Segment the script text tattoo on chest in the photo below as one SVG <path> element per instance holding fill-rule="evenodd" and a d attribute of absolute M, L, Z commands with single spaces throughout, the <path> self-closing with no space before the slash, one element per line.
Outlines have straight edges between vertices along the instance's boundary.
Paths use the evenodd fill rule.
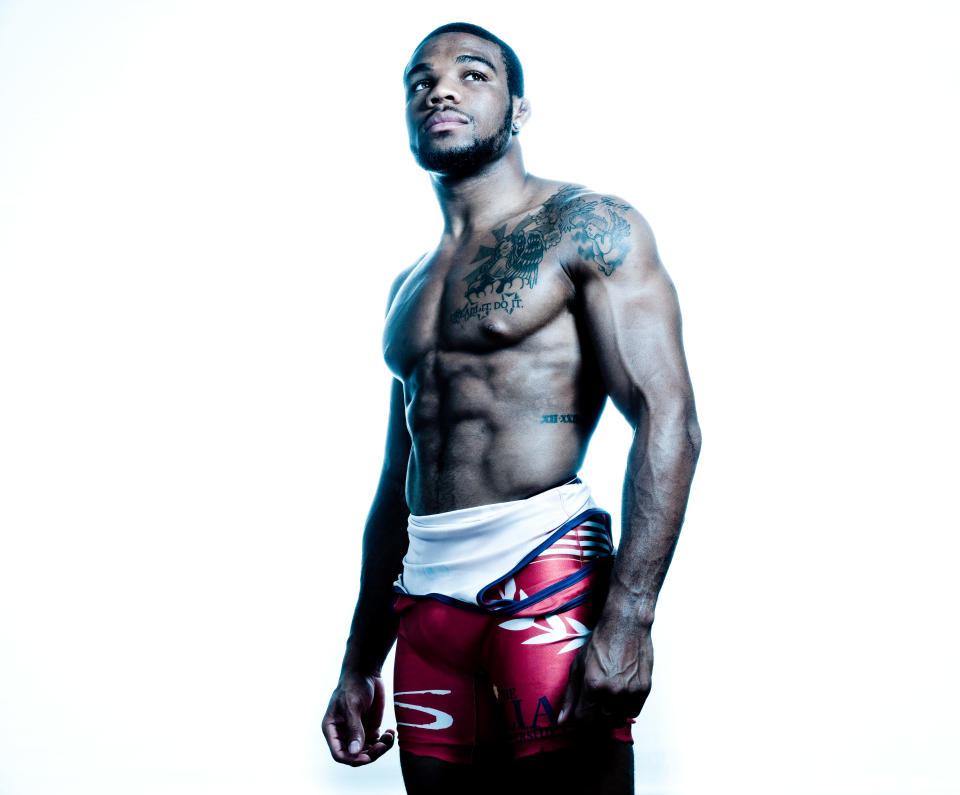
<path fill-rule="evenodd" d="M 480 245 L 476 255 L 470 264 L 477 267 L 466 275 L 465 304 L 451 313 L 449 321 L 460 326 L 474 318 L 483 319 L 496 309 L 510 314 L 524 306 L 519 289 L 536 287 L 540 265 L 546 251 L 558 245 L 566 235 L 577 244 L 578 255 L 587 261 L 595 262 L 599 271 L 609 277 L 621 263 L 629 250 L 630 223 L 619 213 L 629 210 L 629 205 L 618 203 L 607 197 L 588 199 L 575 195 L 579 189 L 574 186 L 566 186 L 550 197 L 536 213 L 529 214 L 508 233 L 506 224 L 492 231 L 492 245 Z"/>

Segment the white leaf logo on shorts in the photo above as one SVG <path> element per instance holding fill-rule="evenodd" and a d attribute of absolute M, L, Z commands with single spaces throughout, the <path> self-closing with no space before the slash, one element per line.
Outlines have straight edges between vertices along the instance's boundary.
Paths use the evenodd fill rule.
<path fill-rule="evenodd" d="M 508 600 L 514 600 L 516 596 L 521 600 L 528 599 L 527 595 L 521 587 L 518 591 L 515 580 L 512 576 L 510 579 L 505 582 L 503 588 L 499 588 L 500 598 Z"/>
<path fill-rule="evenodd" d="M 537 623 L 535 618 L 520 618 L 509 620 L 500 624 L 500 628 L 512 631 L 521 631 L 534 628 L 542 633 L 523 641 L 523 645 L 532 644 L 545 644 L 558 642 L 568 638 L 573 638 L 556 653 L 560 654 L 577 649 L 584 645 L 591 630 L 579 621 L 570 617 L 563 618 L 557 615 L 551 615 L 545 618 L 546 626 Z M 568 631 L 567 625 L 573 630 Z"/>
<path fill-rule="evenodd" d="M 451 694 L 451 690 L 422 690 L 418 691 L 410 691 L 398 692 L 394 694 L 395 699 L 394 703 L 395 707 L 401 707 L 425 713 L 432 715 L 435 719 L 432 723 L 424 724 L 419 724 L 397 721 L 397 726 L 406 726 L 424 729 L 439 730 L 447 728 L 453 724 L 453 717 L 448 713 L 435 709 L 396 701 L 396 697 L 422 694 L 443 695 Z"/>

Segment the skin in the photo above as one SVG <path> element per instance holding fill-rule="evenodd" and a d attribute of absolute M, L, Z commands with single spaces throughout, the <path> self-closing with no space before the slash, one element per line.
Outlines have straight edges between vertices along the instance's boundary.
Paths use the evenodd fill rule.
<path fill-rule="evenodd" d="M 340 678 L 323 723 L 333 759 L 348 765 L 367 765 L 393 746 L 393 731 L 380 732 L 383 710 L 382 663 L 397 635 L 392 586 L 406 553 L 406 517 L 525 498 L 575 477 L 607 397 L 623 413 L 634 431 L 624 482 L 622 536 L 601 618 L 573 665 L 558 721 L 576 727 L 582 739 L 577 748 L 513 762 L 508 775 L 557 791 L 632 792 L 632 747 L 623 743 L 593 740 L 598 729 L 638 715 L 650 690 L 653 659 L 651 633 L 656 601 L 677 541 L 700 445 L 693 395 L 682 346 L 679 308 L 674 288 L 659 259 L 651 231 L 641 215 L 620 200 L 526 173 L 517 136 L 512 134 L 494 159 L 470 174 L 431 173 L 446 228 L 436 248 L 397 278 L 391 291 L 384 332 L 384 356 L 394 375 L 386 452 L 378 490 L 365 526 L 361 587 Z M 426 64 L 407 74 L 407 123 L 412 147 L 455 148 L 496 134 L 507 114 L 521 129 L 531 113 L 527 99 L 508 96 L 503 60 L 495 43 L 456 32 L 429 39 L 415 52 L 408 68 Z M 401 753 L 405 782 L 410 793 L 473 791 L 488 785 L 483 772 L 502 768 L 482 760 L 469 766 Z M 584 220 L 590 213 L 605 218 L 618 257 L 598 263 L 590 237 L 599 230 Z M 464 121 L 432 132 L 428 119 L 442 110 L 455 111 Z"/>

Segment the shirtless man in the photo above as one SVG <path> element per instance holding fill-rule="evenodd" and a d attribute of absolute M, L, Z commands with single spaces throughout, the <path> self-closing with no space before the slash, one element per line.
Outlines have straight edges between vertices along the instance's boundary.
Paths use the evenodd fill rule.
<path fill-rule="evenodd" d="M 380 732 L 385 696 L 379 672 L 399 632 L 394 687 L 404 781 L 409 793 L 523 792 L 529 783 L 546 792 L 633 792 L 633 760 L 628 723 L 640 712 L 651 686 L 653 612 L 680 529 L 701 441 L 683 350 L 678 303 L 645 220 L 625 202 L 574 185 L 537 178 L 524 170 L 518 135 L 530 116 L 519 63 L 510 47 L 483 29 L 460 23 L 437 29 L 419 44 L 405 70 L 406 118 L 413 155 L 430 174 L 446 224 L 438 246 L 397 278 L 390 293 L 384 337 L 384 357 L 394 376 L 384 465 L 364 533 L 361 587 L 339 680 L 322 725 L 334 760 L 357 767 L 374 761 L 394 744 L 394 731 Z M 635 429 L 623 489 L 623 518 L 619 549 L 613 558 L 608 518 L 576 477 L 607 396 Z"/>

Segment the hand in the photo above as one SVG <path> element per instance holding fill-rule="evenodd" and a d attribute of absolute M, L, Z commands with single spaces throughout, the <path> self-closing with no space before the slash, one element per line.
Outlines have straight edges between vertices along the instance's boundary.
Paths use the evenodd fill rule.
<path fill-rule="evenodd" d="M 379 676 L 355 674 L 344 674 L 332 696 L 322 723 L 324 736 L 335 761 L 352 766 L 361 766 L 374 761 L 388 751 L 394 745 L 395 733 L 392 729 L 380 734 L 379 729 L 383 716 L 385 696 L 383 683 Z"/>
<path fill-rule="evenodd" d="M 577 723 L 610 726 L 619 726 L 639 714 L 650 691 L 653 660 L 653 651 L 649 625 L 638 625 L 620 617 L 600 622 L 572 665 L 558 720 L 561 724 L 572 720 Z"/>

